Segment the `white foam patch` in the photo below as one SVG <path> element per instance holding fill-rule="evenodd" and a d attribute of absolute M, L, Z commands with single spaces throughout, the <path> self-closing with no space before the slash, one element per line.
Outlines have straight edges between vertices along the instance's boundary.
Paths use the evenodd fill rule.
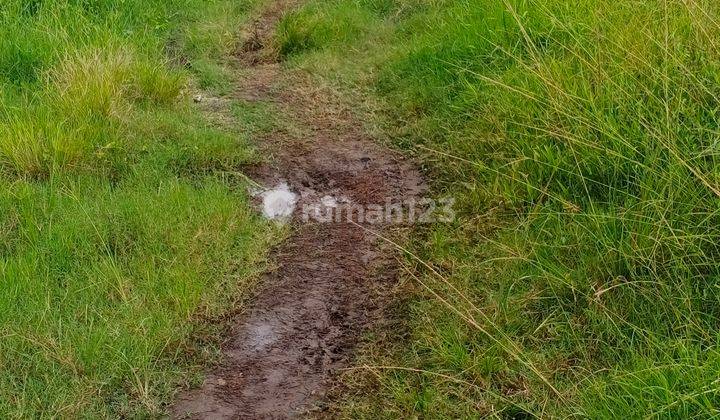
<path fill-rule="evenodd" d="M 281 183 L 273 189 L 262 192 L 263 206 L 263 215 L 269 219 L 280 219 L 290 217 L 294 211 L 298 199 L 296 194 L 290 191 L 289 186 L 285 183 Z"/>

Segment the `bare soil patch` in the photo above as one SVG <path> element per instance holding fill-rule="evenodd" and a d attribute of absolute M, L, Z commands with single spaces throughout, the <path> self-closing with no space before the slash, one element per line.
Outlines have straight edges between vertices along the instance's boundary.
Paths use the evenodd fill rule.
<path fill-rule="evenodd" d="M 382 317 L 388 302 L 389 291 L 396 282 L 395 251 L 371 232 L 386 232 L 390 227 L 381 224 L 361 225 L 342 221 L 330 223 L 304 222 L 295 211 L 293 235 L 273 254 L 278 269 L 266 275 L 256 298 L 235 321 L 223 349 L 223 360 L 208 376 L 201 388 L 181 392 L 171 411 L 174 418 L 228 419 L 233 418 L 286 418 L 316 413 L 338 372 L 352 362 L 353 354 L 364 332 Z M 364 132 L 362 125 L 345 105 L 329 90 L 315 84 L 306 74 L 285 69 L 273 59 L 273 51 L 267 46 L 273 27 L 292 2 L 278 1 L 268 8 L 249 29 L 244 46 L 238 50 L 238 70 L 241 75 L 236 95 L 246 101 L 272 101 L 281 113 L 300 127 L 302 135 L 278 131 L 257 140 L 273 163 L 250 170 L 253 178 L 267 187 L 284 180 L 300 196 L 298 208 L 325 195 L 344 196 L 359 204 L 382 203 L 387 199 L 397 202 L 420 196 L 425 188 L 420 174 L 411 164 L 395 153 L 380 146 Z"/>

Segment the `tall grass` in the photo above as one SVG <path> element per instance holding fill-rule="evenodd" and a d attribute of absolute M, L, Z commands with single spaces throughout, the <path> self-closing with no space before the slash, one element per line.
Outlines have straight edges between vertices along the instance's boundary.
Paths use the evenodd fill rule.
<path fill-rule="evenodd" d="M 292 62 L 364 90 L 381 103 L 386 117 L 380 124 L 392 139 L 429 161 L 437 192 L 459 197 L 460 218 L 454 225 L 434 227 L 423 233 L 414 252 L 434 266 L 454 287 L 450 287 L 421 265 L 411 264 L 420 281 L 460 311 L 460 316 L 430 294 L 409 307 L 410 347 L 393 361 L 430 373 L 395 371 L 384 374 L 385 398 L 378 401 L 358 400 L 349 403 L 349 411 L 440 416 L 506 415 L 616 417 L 708 417 L 718 415 L 717 353 L 720 262 L 718 142 L 720 8 L 714 2 L 661 0 L 648 2 L 564 1 L 337 1 L 313 2 L 286 20 L 278 32 L 279 47 Z M 362 57 L 363 68 L 342 64 L 351 57 Z M 461 380 L 448 381 L 437 372 Z M 331 75 L 320 64 L 330 63 Z"/>
<path fill-rule="evenodd" d="M 243 186 L 226 175 L 257 159 L 248 142 L 248 133 L 266 121 L 255 121 L 252 105 L 235 118 L 230 104 L 222 118 L 200 112 L 187 97 L 203 78 L 203 68 L 223 68 L 223 56 L 231 52 L 239 26 L 254 3 L 250 1 L 150 0 L 5 0 L 0 3 L 0 418 L 140 418 L 161 416 L 177 385 L 193 380 L 193 372 L 213 357 L 214 330 L 206 321 L 220 316 L 247 292 L 276 231 L 253 214 Z"/>
<path fill-rule="evenodd" d="M 133 147 L 123 143 L 122 129 L 131 117 L 133 108 L 148 102 L 159 105 L 172 103 L 186 84 L 189 73 L 182 67 L 170 68 L 169 63 L 174 61 L 192 70 L 197 63 L 217 67 L 222 54 L 231 50 L 237 32 L 238 14 L 249 8 L 250 1 L 236 3 L 216 0 L 208 3 L 195 0 L 151 1 L 37 1 L 13 1 L 4 2 L 0 11 L 0 80 L 4 99 L 0 107 L 0 158 L 6 171 L 35 176 L 47 176 L 56 168 L 98 169 L 103 160 L 97 160 L 97 152 L 112 143 L 117 150 Z"/>

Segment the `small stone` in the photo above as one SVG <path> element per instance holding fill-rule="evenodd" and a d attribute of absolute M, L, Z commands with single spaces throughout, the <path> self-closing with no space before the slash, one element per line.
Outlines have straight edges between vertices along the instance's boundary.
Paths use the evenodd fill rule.
<path fill-rule="evenodd" d="M 223 379 L 221 378 L 218 378 L 217 381 L 217 385 L 220 386 L 224 386 L 228 383 Z"/>
<path fill-rule="evenodd" d="M 199 103 L 202 102 L 203 98 L 202 95 L 198 95 L 200 94 L 193 96 L 193 100 L 195 103 Z"/>

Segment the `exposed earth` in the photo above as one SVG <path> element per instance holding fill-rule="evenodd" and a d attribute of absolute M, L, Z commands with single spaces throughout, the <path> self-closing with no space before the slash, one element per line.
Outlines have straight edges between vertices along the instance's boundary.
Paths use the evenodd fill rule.
<path fill-rule="evenodd" d="M 247 32 L 244 45 L 236 58 L 239 80 L 235 95 L 241 100 L 271 102 L 280 113 L 300 128 L 296 134 L 280 130 L 257 139 L 257 144 L 269 158 L 270 163 L 247 171 L 257 183 L 270 187 L 283 182 L 299 198 L 292 218 L 293 234 L 274 253 L 276 270 L 266 274 L 256 297 L 236 319 L 222 350 L 222 361 L 207 375 L 202 387 L 181 392 L 171 410 L 173 418 L 229 419 L 234 418 L 285 418 L 321 413 L 324 396 L 332 386 L 338 370 L 350 365 L 356 348 L 364 332 L 382 318 L 389 299 L 388 291 L 395 284 L 397 271 L 394 247 L 377 237 L 376 233 L 388 232 L 390 226 L 385 222 L 370 223 L 341 220 L 324 223 L 303 218 L 300 210 L 323 202 L 331 208 L 337 198 L 362 206 L 390 201 L 395 203 L 419 197 L 425 189 L 421 175 L 411 164 L 395 153 L 381 146 L 366 133 L 357 118 L 330 90 L 319 85 L 306 74 L 285 68 L 275 60 L 270 41 L 275 24 L 292 3 L 278 0 L 262 12 Z"/>

